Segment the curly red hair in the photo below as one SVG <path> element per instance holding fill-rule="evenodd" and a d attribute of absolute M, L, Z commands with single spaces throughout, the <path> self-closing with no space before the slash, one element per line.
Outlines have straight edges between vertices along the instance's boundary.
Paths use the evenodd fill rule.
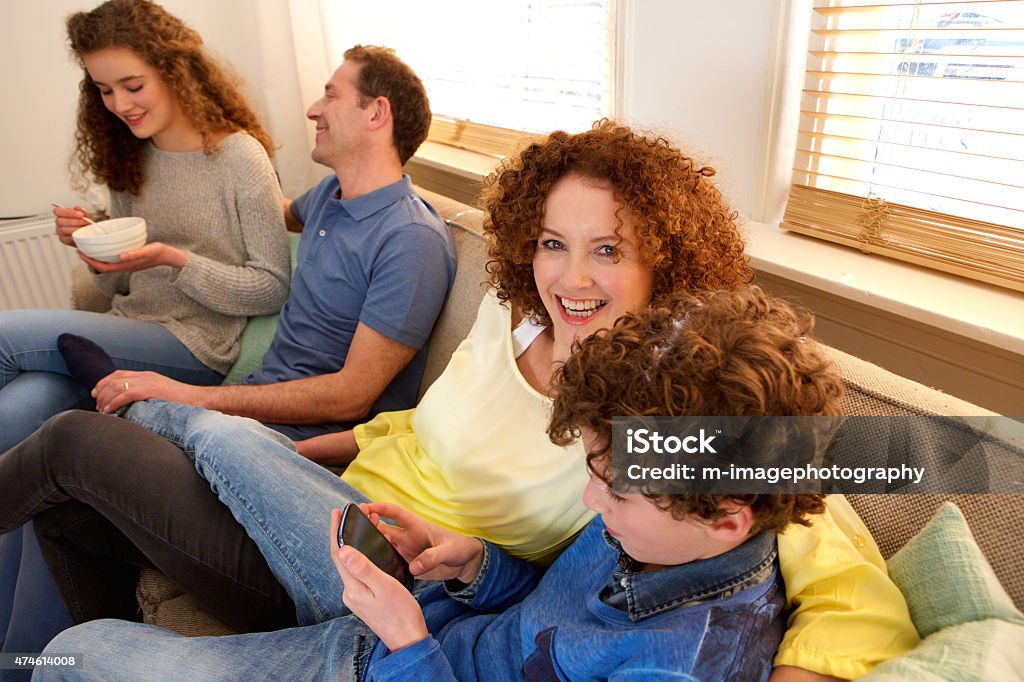
<path fill-rule="evenodd" d="M 113 190 L 137 194 L 143 185 L 142 154 L 147 141 L 136 138 L 124 123 L 106 109 L 97 88 L 82 64 L 83 56 L 108 48 L 128 48 L 159 73 L 194 128 L 201 134 L 205 153 L 212 154 L 218 149 L 214 139 L 222 132 L 246 131 L 261 143 L 269 155 L 273 154 L 272 142 L 240 90 L 240 80 L 205 53 L 201 36 L 159 5 L 148 0 L 109 0 L 90 11 L 71 14 L 66 22 L 70 48 L 83 67 L 72 168 L 76 177 L 89 176 Z"/>
<path fill-rule="evenodd" d="M 614 416 L 762 416 L 838 416 L 843 383 L 835 367 L 810 337 L 814 318 L 753 286 L 730 292 L 680 292 L 643 311 L 622 316 L 611 329 L 600 331 L 575 345 L 572 355 L 554 375 L 556 395 L 548 433 L 552 441 L 563 446 L 580 437 L 581 427 L 593 433 L 604 447 L 588 454 L 588 467 L 610 485 L 610 467 L 604 466 L 611 454 L 612 420 Z M 763 529 L 780 530 L 790 523 L 806 524 L 807 515 L 823 511 L 823 496 L 782 494 L 736 495 L 697 494 L 687 495 L 650 494 L 652 501 L 678 518 L 692 515 L 711 521 L 726 514 L 723 503 L 751 506 L 755 520 L 753 533 Z"/>
<path fill-rule="evenodd" d="M 700 165 L 662 137 L 641 135 L 616 122 L 602 118 L 587 132 L 572 135 L 558 130 L 506 160 L 487 179 L 480 199 L 486 211 L 484 229 L 490 238 L 488 272 L 500 300 L 509 301 L 542 324 L 550 323 L 534 281 L 532 263 L 548 193 L 558 180 L 571 173 L 610 183 L 617 201 L 632 214 L 641 255 L 654 272 L 653 304 L 681 289 L 734 289 L 750 282 L 753 276 L 736 223 L 736 213 L 729 209 L 717 188 L 709 180 L 715 169 Z M 619 230 L 624 223 L 618 215 Z"/>

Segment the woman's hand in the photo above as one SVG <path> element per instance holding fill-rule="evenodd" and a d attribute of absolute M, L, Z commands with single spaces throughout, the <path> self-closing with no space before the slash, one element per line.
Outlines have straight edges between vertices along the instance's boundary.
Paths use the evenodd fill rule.
<path fill-rule="evenodd" d="M 188 253 L 180 249 L 158 242 L 151 242 L 136 249 L 120 253 L 117 262 L 109 263 L 93 259 L 78 251 L 79 258 L 99 273 L 117 272 L 131 272 L 143 270 L 163 265 L 174 267 L 180 269 L 184 267 L 188 258 Z"/>
<path fill-rule="evenodd" d="M 395 579 L 378 568 L 360 552 L 349 546 L 339 547 L 337 541 L 341 518 L 339 509 L 333 509 L 331 517 L 331 527 L 329 539 L 331 557 L 344 584 L 343 601 L 346 606 L 380 637 L 389 650 L 393 652 L 423 640 L 429 635 L 420 606 L 411 593 Z"/>
<path fill-rule="evenodd" d="M 301 456 L 325 466 L 340 466 L 350 464 L 358 454 L 359 449 L 352 430 L 340 432 L 332 433 L 301 440 L 295 442 L 296 449 Z"/>
<path fill-rule="evenodd" d="M 440 527 L 421 518 L 398 505 L 387 503 L 373 503 L 359 505 L 391 543 L 410 564 L 410 570 L 415 577 L 430 580 L 442 580 L 455 579 L 467 584 L 472 583 L 479 571 L 483 560 L 483 546 L 481 541 Z M 381 517 L 393 520 L 398 526 L 379 522 Z"/>
<path fill-rule="evenodd" d="M 75 245 L 72 235 L 75 231 L 89 224 L 87 218 L 91 220 L 91 216 L 77 204 L 74 208 L 54 207 L 53 212 L 55 217 L 56 231 L 59 240 L 64 244 L 70 246 Z"/>

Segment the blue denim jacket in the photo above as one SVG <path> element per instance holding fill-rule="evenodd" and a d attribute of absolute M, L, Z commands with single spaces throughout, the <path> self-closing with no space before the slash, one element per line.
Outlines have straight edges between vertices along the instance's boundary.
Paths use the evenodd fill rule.
<path fill-rule="evenodd" d="M 449 594 L 438 584 L 419 596 L 432 637 L 390 655 L 379 642 L 370 655 L 366 675 L 373 680 L 585 680 L 589 679 L 747 681 L 766 680 L 771 671 L 773 657 L 784 631 L 784 595 L 777 569 L 775 535 L 764 532 L 722 556 L 642 573 L 631 570 L 633 564 L 597 518 L 542 577 L 530 566 L 488 545 L 484 564 L 473 586 Z"/>

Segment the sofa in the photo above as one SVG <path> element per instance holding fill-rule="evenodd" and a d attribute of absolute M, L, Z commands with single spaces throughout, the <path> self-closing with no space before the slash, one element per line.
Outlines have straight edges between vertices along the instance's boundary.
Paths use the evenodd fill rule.
<path fill-rule="evenodd" d="M 889 495 L 858 494 L 847 497 L 871 532 L 884 557 L 889 560 L 925 526 L 944 502 L 951 501 L 961 510 L 980 549 L 979 563 L 988 562 L 995 577 L 993 590 L 1006 590 L 1005 606 L 1010 614 L 1024 606 L 1024 538 L 1019 526 L 1024 517 L 1024 495 Z M 423 390 L 441 373 L 455 347 L 467 334 L 484 291 L 486 248 L 481 226 L 482 212 L 436 193 L 420 190 L 421 195 L 439 211 L 451 230 L 458 254 L 458 269 L 455 283 L 430 340 Z M 994 415 L 994 413 L 904 378 L 835 349 L 825 349 L 841 371 L 845 382 L 844 410 L 850 415 Z M 198 607 L 192 599 L 155 570 L 143 570 L 137 593 L 146 622 L 162 625 L 188 635 L 229 633 L 228 628 Z M 86 274 L 80 270 L 75 277 L 73 300 L 77 308 L 100 310 L 105 302 L 97 297 Z M 248 346 L 268 343 L 274 320 L 260 321 L 263 329 L 258 340 L 245 339 Z M 262 351 L 246 348 L 247 363 L 258 362 Z M 915 617 L 915 622 L 924 636 L 925 630 Z"/>

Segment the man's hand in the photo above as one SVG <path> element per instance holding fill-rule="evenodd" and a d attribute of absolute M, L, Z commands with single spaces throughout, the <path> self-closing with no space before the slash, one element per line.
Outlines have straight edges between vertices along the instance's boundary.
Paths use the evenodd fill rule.
<path fill-rule="evenodd" d="M 162 265 L 166 265 L 180 269 L 184 267 L 188 257 L 187 252 L 160 242 L 152 242 L 133 250 L 123 252 L 118 256 L 119 261 L 112 263 L 96 260 L 78 250 L 78 257 L 99 273 L 120 272 L 133 272 L 148 269 Z"/>
<path fill-rule="evenodd" d="M 370 518 L 389 541 L 410 564 L 410 570 L 416 578 L 435 580 L 455 579 L 467 584 L 472 583 L 479 571 L 483 560 L 483 546 L 480 540 L 440 527 L 425 520 L 396 504 L 384 503 L 373 503 L 359 506 Z M 382 523 L 378 520 L 382 517 L 393 520 L 398 526 Z"/>
<path fill-rule="evenodd" d="M 154 398 L 191 405 L 202 406 L 202 387 L 181 383 L 154 372 L 146 371 L 117 370 L 100 380 L 91 392 L 96 401 L 97 412 L 111 413 L 126 405 L 139 400 Z"/>
<path fill-rule="evenodd" d="M 422 640 L 429 635 L 420 606 L 410 592 L 396 580 L 379 569 L 361 553 L 349 546 L 339 547 L 336 543 L 342 514 L 335 508 L 331 515 L 331 527 L 329 539 L 331 557 L 344 584 L 343 603 L 379 636 L 392 653 Z"/>

